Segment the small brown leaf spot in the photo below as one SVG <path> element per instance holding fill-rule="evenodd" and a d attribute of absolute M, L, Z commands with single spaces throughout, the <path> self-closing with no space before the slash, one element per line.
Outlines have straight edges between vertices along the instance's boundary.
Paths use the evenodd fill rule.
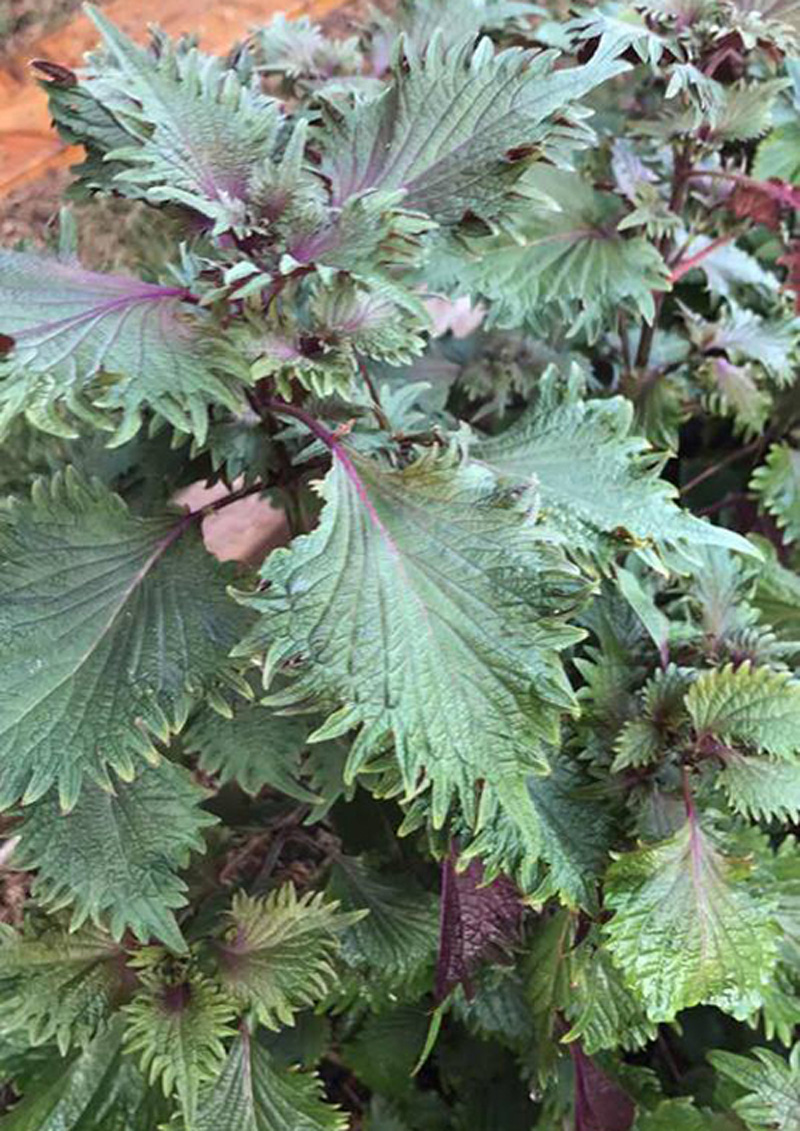
<path fill-rule="evenodd" d="M 52 82 L 58 86 L 67 88 L 75 86 L 79 83 L 74 70 L 60 64 L 44 59 L 33 59 L 30 64 L 33 70 L 38 72 L 39 76 Z"/>
<path fill-rule="evenodd" d="M 490 225 L 471 210 L 467 209 L 462 215 L 459 223 L 466 228 L 469 234 L 480 235 L 488 235 L 492 233 Z"/>
<path fill-rule="evenodd" d="M 355 417 L 338 425 L 334 433 L 334 439 L 339 440 L 346 438 L 351 432 L 356 422 Z"/>
<path fill-rule="evenodd" d="M 594 37 L 582 40 L 577 50 L 577 59 L 579 64 L 583 65 L 589 62 L 596 51 L 600 41 L 600 37 Z"/>
<path fill-rule="evenodd" d="M 620 58 L 634 66 L 641 64 L 642 60 L 636 48 L 632 46 L 629 46 L 622 52 Z"/>
<path fill-rule="evenodd" d="M 0 358 L 10 353 L 15 348 L 15 339 L 8 335 L 0 333 Z"/>
<path fill-rule="evenodd" d="M 525 160 L 536 155 L 538 151 L 537 147 L 533 145 L 521 145 L 510 149 L 506 151 L 505 156 L 508 161 L 513 163 Z"/>

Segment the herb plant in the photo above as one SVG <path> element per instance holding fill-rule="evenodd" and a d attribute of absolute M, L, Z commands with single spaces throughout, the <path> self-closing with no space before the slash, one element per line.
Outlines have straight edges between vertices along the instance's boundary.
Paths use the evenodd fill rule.
<path fill-rule="evenodd" d="M 0 481 L 0 779 L 6 896 L 0 951 L 0 1050 L 7 1131 L 529 1131 L 798 1131 L 800 1112 L 800 859 L 796 839 L 800 788 L 800 397 L 796 380 L 800 321 L 800 4 L 792 0 L 668 0 L 567 9 L 500 0 L 407 0 L 343 40 L 305 21 L 276 20 L 221 60 L 155 32 L 144 50 L 91 8 L 103 42 L 78 73 L 47 60 L 36 63 L 60 134 L 86 151 L 72 186 L 85 230 L 65 208 L 49 256 L 23 247 L 0 251 Z M 284 513 L 289 535 L 257 568 L 220 563 L 203 544 L 204 520 L 258 494 Z M 138 219 L 137 277 L 81 264 L 90 199 L 107 196 Z M 208 506 L 182 510 L 175 492 L 199 480 L 227 489 Z"/>

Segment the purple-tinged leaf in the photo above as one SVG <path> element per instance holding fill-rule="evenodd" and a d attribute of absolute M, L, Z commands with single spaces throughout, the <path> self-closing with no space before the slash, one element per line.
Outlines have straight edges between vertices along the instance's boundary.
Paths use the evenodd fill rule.
<path fill-rule="evenodd" d="M 575 1131 L 630 1131 L 636 1114 L 635 1105 L 622 1088 L 602 1071 L 594 1061 L 583 1052 L 579 1041 L 570 1044 L 569 1048 L 574 1070 L 575 1090 Z"/>
<path fill-rule="evenodd" d="M 485 218 L 500 213 L 510 188 L 527 167 L 532 153 L 554 157 L 592 140 L 576 102 L 596 86 L 629 67 L 610 51 L 601 48 L 586 66 L 554 70 L 556 52 L 528 53 L 513 49 L 496 54 L 488 38 L 474 49 L 471 42 L 449 50 L 436 38 L 422 54 L 404 41 L 393 62 L 394 82 L 381 97 L 343 109 L 339 100 L 325 105 L 326 125 L 322 171 L 330 180 L 334 204 L 376 189 L 405 190 L 404 207 L 421 211 L 442 224 L 457 224 L 467 212 Z"/>
<path fill-rule="evenodd" d="M 208 401 L 219 401 L 235 408 L 240 405 L 230 382 L 216 372 L 223 355 L 212 343 L 202 320 L 183 287 L 154 285 L 134 278 L 90 272 L 76 264 L 0 249 L 0 355 L 8 350 L 0 376 L 0 429 L 22 411 L 38 426 L 57 434 L 71 434 L 67 415 L 98 417 L 98 409 L 120 412 L 119 437 L 128 436 L 138 427 L 143 406 L 154 408 L 179 429 L 193 430 L 201 439 L 205 431 Z"/>
<path fill-rule="evenodd" d="M 461 982 L 468 996 L 472 993 L 470 981 L 472 974 L 482 962 L 502 959 L 518 937 L 521 924 L 522 904 L 516 888 L 507 877 L 501 876 L 487 884 L 483 884 L 484 865 L 478 860 L 473 860 L 463 872 L 456 871 L 455 855 L 452 851 L 442 865 L 439 954 L 436 973 L 435 996 L 439 1003 Z"/>
<path fill-rule="evenodd" d="M 752 860 L 723 854 L 710 834 L 702 829 L 692 803 L 686 823 L 669 839 L 620 854 L 606 874 L 604 900 L 613 915 L 605 927 L 608 948 L 627 983 L 635 987 L 650 1020 L 671 1022 L 680 1011 L 701 1004 L 713 1004 L 725 1009 L 748 996 L 760 993 L 777 959 L 777 930 L 773 908 L 750 880 Z M 695 687 L 706 690 L 701 676 L 688 695 L 690 713 Z"/>
<path fill-rule="evenodd" d="M 753 365 L 735 365 L 723 357 L 710 357 L 701 370 L 709 390 L 709 405 L 715 413 L 732 417 L 738 430 L 746 434 L 756 434 L 763 428 L 770 411 L 770 398 L 757 382 Z"/>
<path fill-rule="evenodd" d="M 332 39 L 324 34 L 322 28 L 307 17 L 287 18 L 282 12 L 274 16 L 270 24 L 255 33 L 253 45 L 260 70 L 268 74 L 281 74 L 291 79 L 302 78 L 320 80 L 330 79 L 337 75 L 352 76 L 358 75 L 362 67 L 362 59 L 358 37 L 352 36 L 346 39 Z"/>
<path fill-rule="evenodd" d="M 351 781 L 372 756 L 384 750 L 390 734 L 407 796 L 430 788 L 432 825 L 442 828 L 455 796 L 468 823 L 476 820 L 476 780 L 484 782 L 482 797 L 504 805 L 527 845 L 535 844 L 538 826 L 537 810 L 522 786 L 543 740 L 551 735 L 555 711 L 571 708 L 572 698 L 556 654 L 576 639 L 575 629 L 561 618 L 584 598 L 584 581 L 555 553 L 550 530 L 531 521 L 532 496 L 525 490 L 498 507 L 498 482 L 490 471 L 462 458 L 458 450 L 427 452 L 399 472 L 346 446 L 301 408 L 271 400 L 272 411 L 298 419 L 334 454 L 334 465 L 319 492 L 326 502 L 318 528 L 283 552 L 269 556 L 261 577 L 271 584 L 239 598 L 262 615 L 250 634 L 237 647 L 237 654 L 266 656 L 267 678 L 291 659 L 291 680 L 265 701 L 281 710 L 293 704 L 339 706 L 314 734 L 314 742 L 358 729 L 345 774 Z"/>
<path fill-rule="evenodd" d="M 114 184 L 123 194 L 186 206 L 208 218 L 217 233 L 247 227 L 246 208 L 252 174 L 275 145 L 282 120 L 278 102 L 247 85 L 222 60 L 197 51 L 174 48 L 166 37 L 157 37 L 157 60 L 140 48 L 92 6 L 86 11 L 101 33 L 111 61 L 94 74 L 85 75 L 80 85 L 93 99 L 112 114 L 128 138 L 110 154 L 128 167 L 115 174 Z"/>
<path fill-rule="evenodd" d="M 743 177 L 737 183 L 727 205 L 737 218 L 747 218 L 775 230 L 779 229 L 782 212 L 800 209 L 800 188 L 777 179 L 758 181 Z"/>

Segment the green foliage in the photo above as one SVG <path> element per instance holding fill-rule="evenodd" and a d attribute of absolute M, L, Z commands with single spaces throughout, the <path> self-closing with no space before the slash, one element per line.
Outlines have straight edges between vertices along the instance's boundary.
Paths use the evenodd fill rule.
<path fill-rule="evenodd" d="M 562 323 L 571 335 L 597 336 L 604 320 L 621 308 L 649 322 L 655 317 L 655 296 L 670 286 L 664 262 L 656 247 L 641 236 L 618 231 L 623 214 L 620 199 L 596 191 L 569 173 L 542 165 L 534 167 L 523 183 L 534 199 L 513 233 L 467 243 L 467 262 L 461 252 L 453 257 L 451 270 L 458 279 L 464 274 L 470 294 L 491 304 L 493 318 L 503 327 L 525 325 L 538 332 L 549 333 L 554 323 Z"/>
<path fill-rule="evenodd" d="M 204 795 L 182 768 L 163 761 L 157 766 L 147 769 L 131 783 L 120 782 L 112 793 L 90 782 L 83 787 L 76 807 L 68 813 L 60 813 L 57 800 L 51 795 L 25 810 L 15 862 L 20 867 L 37 869 L 34 892 L 40 902 L 55 909 L 75 903 L 71 926 L 80 926 L 88 916 L 97 922 L 107 917 L 113 935 L 118 939 L 128 927 L 145 943 L 152 934 L 179 952 L 184 945 L 173 912 L 186 904 L 186 885 L 176 871 L 188 864 L 191 849 L 204 851 L 201 829 L 216 822 L 213 816 L 199 807 Z"/>
<path fill-rule="evenodd" d="M 141 1070 L 152 1084 L 159 1081 L 165 1096 L 176 1094 L 189 1131 L 196 1127 L 199 1090 L 202 1084 L 214 1079 L 225 1057 L 224 1039 L 234 1034 L 230 1024 L 235 1014 L 234 1008 L 214 983 L 183 964 L 178 964 L 173 970 L 164 965 L 145 968 L 140 976 L 142 985 L 134 998 L 125 1008 L 127 1019 L 125 1042 L 128 1053 L 137 1056 Z"/>
<path fill-rule="evenodd" d="M 87 1047 L 62 1060 L 50 1049 L 49 1062 L 44 1062 L 31 1080 L 26 1096 L 2 1121 L 3 1131 L 87 1131 L 90 1127 L 109 1131 L 152 1131 L 168 1113 L 158 1094 L 149 1089 L 133 1063 L 124 1056 L 121 1048 L 122 1028 L 119 1020 L 102 1030 Z"/>
<path fill-rule="evenodd" d="M 702 736 L 711 736 L 785 758 L 790 758 L 800 750 L 800 686 L 785 672 L 775 673 L 766 668 L 753 668 L 746 664 L 736 669 L 729 665 L 722 669 L 702 673 L 689 690 L 686 701 L 688 710 L 698 734 Z"/>
<path fill-rule="evenodd" d="M 402 1096 L 409 1091 L 411 1077 L 425 1038 L 428 1021 L 421 1009 L 410 1007 L 400 1007 L 369 1018 L 352 1041 L 346 1045 L 344 1051 L 346 1062 L 363 1082 L 375 1092 L 389 1096 Z"/>
<path fill-rule="evenodd" d="M 733 1124 L 701 1111 L 690 1100 L 665 1100 L 653 1111 L 643 1116 L 635 1125 L 636 1131 L 670 1131 L 674 1128 L 679 1128 L 683 1131 L 727 1131 L 732 1131 Z"/>
<path fill-rule="evenodd" d="M 145 407 L 155 409 L 179 429 L 205 437 L 208 405 L 211 401 L 235 408 L 242 403 L 222 370 L 235 370 L 235 359 L 225 358 L 221 347 L 215 344 L 207 323 L 190 313 L 185 286 L 157 285 L 130 278 L 85 271 L 73 262 L 51 261 L 32 254 L 2 250 L 0 254 L 0 333 L 11 336 L 15 344 L 9 360 L 0 360 L 0 430 L 22 413 L 36 426 L 57 435 L 76 437 L 81 422 L 112 430 L 117 443 L 130 438 L 139 429 Z M 86 342 L 86 324 L 93 326 L 96 337 Z"/>
<path fill-rule="evenodd" d="M 757 176 L 761 179 L 776 177 L 797 183 L 800 178 L 800 164 L 797 157 L 797 146 L 800 141 L 800 126 L 793 121 L 772 130 L 763 140 L 759 146 L 755 169 Z"/>
<path fill-rule="evenodd" d="M 6 995 L 3 1028 L 8 1033 L 24 1029 L 35 1046 L 55 1040 L 63 1056 L 75 1044 L 85 1045 L 101 1029 L 113 1010 L 130 995 L 132 984 L 126 973 L 125 951 L 99 930 L 85 928 L 73 935 L 51 925 L 40 933 L 18 934 L 6 929 L 0 950 Z"/>
<path fill-rule="evenodd" d="M 779 526 L 784 529 L 786 541 L 797 541 L 800 537 L 800 453 L 786 444 L 776 444 L 770 449 L 764 464 L 754 472 L 751 485 L 758 495 L 763 507 L 774 516 Z"/>
<path fill-rule="evenodd" d="M 586 66 L 553 71 L 554 55 L 546 52 L 533 55 L 514 50 L 497 53 L 488 39 L 481 40 L 476 49 L 470 40 L 448 48 L 441 34 L 433 36 L 427 50 L 418 54 L 408 42 L 399 44 L 393 63 L 396 80 L 380 98 L 357 102 L 347 112 L 334 102 L 327 102 L 322 167 L 331 183 L 334 203 L 341 204 L 353 196 L 376 190 L 404 190 L 403 206 L 420 211 L 444 226 L 457 224 L 468 210 L 486 220 L 497 215 L 532 155 L 559 159 L 571 147 L 591 139 L 574 104 L 602 82 L 627 68 L 614 52 L 599 51 Z"/>
<path fill-rule="evenodd" d="M 98 483 L 85 482 L 69 471 L 48 484 L 36 483 L 30 502 L 17 503 L 0 519 L 0 553 L 3 561 L 0 645 L 6 682 L 0 708 L 0 801 L 7 806 L 14 801 L 34 802 L 56 784 L 62 809 L 71 810 L 78 800 L 83 777 L 111 789 L 107 767 L 112 765 L 123 780 L 131 780 L 145 759 L 158 761 L 153 738 L 166 739 L 183 725 L 195 696 L 223 681 L 232 669 L 226 654 L 247 622 L 225 593 L 223 575 L 204 550 L 196 531 L 184 520 L 171 516 L 144 519 L 131 514 L 123 501 Z"/>
<path fill-rule="evenodd" d="M 636 996 L 624 982 L 622 975 L 603 946 L 584 945 L 576 954 L 570 998 L 570 1018 L 574 1023 L 565 1037 L 566 1041 L 580 1040 L 582 1046 L 590 1056 L 604 1049 L 622 1048 L 632 1050 L 642 1047 L 655 1038 L 658 1028 L 647 1016 Z"/>
<path fill-rule="evenodd" d="M 685 716 L 684 699 L 688 682 L 686 673 L 672 666 L 664 670 L 656 672 L 640 692 L 641 713 L 625 722 L 615 743 L 615 753 L 612 770 L 619 772 L 627 769 L 656 764 L 669 750 L 676 748 L 685 736 Z"/>
<path fill-rule="evenodd" d="M 235 708 L 232 718 L 226 718 L 208 707 L 197 713 L 183 734 L 183 740 L 188 750 L 199 753 L 199 766 L 204 772 L 217 775 L 221 783 L 235 781 L 245 792 L 256 795 L 267 785 L 302 802 L 314 802 L 318 798 L 298 781 L 301 771 L 301 758 L 310 729 L 304 720 L 277 716 L 256 703 L 244 702 Z"/>
<path fill-rule="evenodd" d="M 778 1131 L 795 1131 L 800 1123 L 800 1061 L 799 1046 L 795 1046 L 788 1062 L 766 1049 L 756 1049 L 754 1059 L 722 1051 L 711 1052 L 709 1059 L 718 1072 L 741 1087 L 746 1093 L 734 1103 L 734 1109 L 749 1128 L 757 1129 L 768 1128 Z"/>
<path fill-rule="evenodd" d="M 488 863 L 491 875 L 504 871 L 513 874 L 523 890 L 530 890 L 538 901 L 556 893 L 570 906 L 593 906 L 596 901 L 596 886 L 608 862 L 614 832 L 613 807 L 600 805 L 592 793 L 589 781 L 578 765 L 564 757 L 552 755 L 548 774 L 529 774 L 524 781 L 525 800 L 531 807 L 534 819 L 530 824 L 513 825 L 508 821 L 501 805 L 485 803 L 482 823 L 475 838 L 465 851 L 465 857 L 481 857 Z M 539 857 L 549 866 L 542 872 Z"/>
<path fill-rule="evenodd" d="M 332 987 L 336 973 L 333 960 L 339 948 L 338 933 L 361 917 L 361 912 L 337 914 L 337 904 L 326 902 L 322 893 L 309 893 L 299 899 L 291 885 L 286 885 L 261 901 L 239 893 L 235 896 L 229 916 L 230 924 L 217 948 L 221 980 L 228 991 L 239 1003 L 252 1009 L 259 1021 L 270 1029 L 292 1024 L 297 1011 L 323 999 Z"/>
<path fill-rule="evenodd" d="M 747 886 L 748 862 L 720 854 L 709 835 L 691 817 L 671 839 L 620 855 L 607 874 L 606 904 L 614 913 L 606 928 L 609 950 L 654 1021 L 670 1021 L 682 1010 L 705 1001 L 736 1011 L 739 1002 L 758 995 L 777 959 L 777 930 L 768 907 L 758 901 Z"/>
<path fill-rule="evenodd" d="M 785 821 L 795 820 L 800 806 L 800 764 L 776 762 L 731 752 L 726 757 L 725 765 L 718 779 L 720 785 L 725 791 L 731 805 L 737 812 L 762 820 L 777 818 Z"/>
<path fill-rule="evenodd" d="M 345 1117 L 320 1098 L 318 1085 L 313 1077 L 294 1072 L 281 1071 L 274 1066 L 268 1052 L 252 1039 L 244 1028 L 230 1051 L 220 1074 L 201 1097 L 198 1116 L 194 1125 L 198 1131 L 343 1131 L 346 1125 Z"/>
<path fill-rule="evenodd" d="M 192 49 L 175 49 L 161 38 L 157 58 L 141 50 L 95 8 L 87 9 L 102 35 L 109 62 L 88 83 L 89 91 L 110 110 L 127 137 L 122 146 L 115 140 L 111 155 L 125 167 L 113 179 L 114 188 L 156 202 L 171 202 L 186 205 L 213 222 L 216 233 L 241 228 L 245 212 L 243 194 L 264 150 L 276 143 L 280 117 L 277 104 L 241 82 L 222 62 Z"/>
<path fill-rule="evenodd" d="M 364 859 L 339 856 L 332 869 L 328 892 L 348 910 L 365 910 L 367 914 L 348 928 L 342 938 L 342 953 L 346 962 L 368 978 L 372 988 L 379 984 L 395 995 L 404 994 L 418 985 L 420 976 L 425 977 L 433 963 L 437 936 L 436 902 L 430 894 L 404 878 L 382 874 L 371 868 Z"/>
<path fill-rule="evenodd" d="M 473 455 L 505 479 L 516 484 L 535 482 L 545 514 L 569 541 L 570 547 L 606 561 L 618 550 L 627 546 L 720 544 L 742 549 L 741 543 L 728 532 L 702 522 L 676 507 L 668 484 L 659 475 L 661 460 L 641 437 L 631 435 L 633 416 L 630 402 L 621 398 L 587 401 L 581 397 L 581 377 L 576 371 L 565 389 L 553 371 L 542 382 L 535 408 L 498 436 L 478 444 Z"/>
<path fill-rule="evenodd" d="M 400 0 L 351 27 L 278 17 L 219 59 L 156 30 L 140 45 L 90 7 L 102 43 L 78 69 L 37 62 L 56 130 L 85 153 L 67 195 L 82 202 L 40 241 L 0 253 L 0 1131 L 742 1131 L 797 1131 L 800 1000 L 800 395 L 800 4 L 795 0 L 653 0 L 575 5 L 504 0 Z M 252 546 L 224 566 L 210 552 L 243 526 Z M 95 227 L 120 228 L 109 254 L 90 255 Z M 213 488 L 192 512 L 178 506 L 190 486 Z"/>
<path fill-rule="evenodd" d="M 536 743 L 555 736 L 558 710 L 570 709 L 572 700 L 556 654 L 579 636 L 565 624 L 561 611 L 574 606 L 582 592 L 581 581 L 558 557 L 547 534 L 529 520 L 530 499 L 503 498 L 493 474 L 455 452 L 425 452 L 401 471 L 343 450 L 322 489 L 326 504 L 318 529 L 270 557 L 265 570 L 266 591 L 245 599 L 261 616 L 239 652 L 266 652 L 268 671 L 292 659 L 297 667 L 293 683 L 270 697 L 270 704 L 283 707 L 311 699 L 342 704 L 314 736 L 331 737 L 361 728 L 351 750 L 348 773 L 355 774 L 392 739 L 406 791 L 418 790 L 420 774 L 431 784 L 433 821 L 440 827 L 455 796 L 469 817 L 474 814 L 474 782 L 478 776 L 505 799 L 535 755 Z M 482 751 L 493 748 L 493 761 L 487 765 Z"/>

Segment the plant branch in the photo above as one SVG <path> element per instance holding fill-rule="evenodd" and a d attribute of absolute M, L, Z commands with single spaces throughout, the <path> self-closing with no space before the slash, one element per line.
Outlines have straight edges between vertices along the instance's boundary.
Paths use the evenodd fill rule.
<path fill-rule="evenodd" d="M 620 340 L 622 356 L 625 373 L 630 374 L 632 367 L 632 360 L 627 330 L 627 322 L 624 312 L 620 311 L 618 315 L 617 329 Z"/>
<path fill-rule="evenodd" d="M 270 398 L 264 401 L 264 407 L 274 413 L 294 418 L 300 422 L 338 458 L 346 460 L 348 459 L 336 435 L 327 428 L 319 421 L 299 406 L 274 398 Z"/>
<path fill-rule="evenodd" d="M 681 496 L 686 495 L 706 480 L 733 463 L 759 450 L 765 442 L 765 438 L 761 436 L 744 447 L 736 450 L 721 460 L 705 469 L 680 488 L 679 492 Z"/>
<path fill-rule="evenodd" d="M 383 408 L 379 395 L 365 363 L 363 359 L 359 359 L 359 370 L 367 388 L 372 402 L 373 411 L 380 428 L 388 433 L 392 432 L 391 424 Z"/>
<path fill-rule="evenodd" d="M 689 143 L 687 143 L 675 156 L 673 175 L 669 204 L 670 211 L 679 215 L 682 213 L 688 189 L 688 176 L 691 170 L 691 161 Z M 636 368 L 643 371 L 647 368 L 652 348 L 657 323 L 664 297 L 664 291 L 654 292 L 655 313 L 651 323 L 645 323 L 640 338 L 635 361 Z M 664 260 L 668 260 L 672 244 L 672 236 L 666 232 L 659 241 L 658 249 Z"/>
<path fill-rule="evenodd" d="M 181 515 L 157 548 L 157 555 L 160 557 L 170 545 L 177 541 L 192 524 L 200 521 L 232 504 L 257 493 L 261 493 L 265 490 L 265 486 L 259 483 L 224 496 L 192 511 L 188 511 Z"/>
<path fill-rule="evenodd" d="M 696 253 L 676 263 L 670 274 L 670 282 L 674 284 L 678 281 L 687 273 L 698 265 L 710 255 L 721 247 L 733 242 L 737 237 L 738 233 L 731 233 L 726 235 L 720 236 L 713 240 L 707 246 Z"/>
<path fill-rule="evenodd" d="M 728 506 L 743 502 L 749 498 L 746 492 L 730 492 L 722 498 L 696 512 L 700 516 L 706 517 L 719 512 Z"/>
<path fill-rule="evenodd" d="M 253 495 L 264 492 L 266 488 L 264 484 L 260 482 L 231 493 L 204 506 L 195 511 L 190 513 L 189 518 L 202 518 Z"/>
<path fill-rule="evenodd" d="M 332 454 L 339 462 L 374 523 L 381 530 L 385 529 L 365 489 L 360 476 L 348 452 L 341 444 L 337 436 L 303 409 L 298 406 L 276 399 L 267 399 L 263 406 L 274 413 L 292 417 L 301 423 L 329 449 Z"/>
<path fill-rule="evenodd" d="M 691 789 L 690 772 L 688 765 L 684 765 L 682 771 L 682 788 L 687 818 L 693 826 L 696 821 L 697 817 L 693 794 Z"/>

